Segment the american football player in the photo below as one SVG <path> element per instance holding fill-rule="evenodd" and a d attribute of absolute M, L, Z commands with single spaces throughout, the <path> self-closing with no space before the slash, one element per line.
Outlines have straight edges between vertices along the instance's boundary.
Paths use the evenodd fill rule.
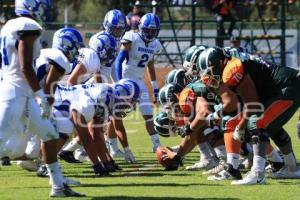
<path fill-rule="evenodd" d="M 40 49 L 40 37 L 43 29 L 37 22 L 43 15 L 46 8 L 49 8 L 50 4 L 49 0 L 15 0 L 15 12 L 18 17 L 7 22 L 1 30 L 2 73 L 2 80 L 0 85 L 2 94 L 0 98 L 1 111 L 0 114 L 0 153 L 0 157 L 6 155 L 12 158 L 23 155 L 26 145 L 22 145 L 27 136 L 23 132 L 27 133 L 38 134 L 43 141 L 42 152 L 44 156 L 44 160 L 47 166 L 52 184 L 50 195 L 52 197 L 83 196 L 83 195 L 73 191 L 64 184 L 64 179 L 57 161 L 56 148 L 56 140 L 59 136 L 48 118 L 50 114 L 50 108 L 51 101 L 45 93 L 46 91 L 40 87 L 38 79 L 33 67 L 34 60 L 39 57 Z M 40 108 L 35 100 L 35 96 L 40 99 Z"/>
<path fill-rule="evenodd" d="M 254 156 L 252 169 L 242 180 L 234 181 L 231 184 L 258 184 L 265 183 L 264 169 L 265 165 L 265 154 L 269 141 L 269 136 L 279 148 L 283 155 L 286 166 L 277 172 L 273 174 L 273 178 L 299 178 L 300 174 L 293 151 L 290 137 L 282 127 L 293 115 L 299 107 L 300 97 L 298 90 L 300 80 L 299 71 L 294 69 L 267 62 L 261 59 L 251 58 L 243 61 L 235 58 L 227 58 L 219 48 L 211 48 L 206 50 L 202 58 L 201 70 L 199 75 L 202 80 L 206 80 L 205 82 L 216 86 L 222 81 L 225 85 L 229 87 L 241 97 L 244 104 L 244 108 L 239 121 L 235 128 L 233 135 L 236 140 L 242 141 L 245 137 L 245 129 L 248 128 L 253 144 Z"/>
<path fill-rule="evenodd" d="M 154 65 L 154 54 L 160 51 L 162 47 L 157 37 L 159 33 L 160 27 L 160 23 L 159 18 L 155 15 L 151 13 L 146 13 L 141 19 L 138 32 L 134 32 L 132 31 L 126 32 L 121 41 L 122 45 L 115 64 L 116 79 L 126 78 L 130 78 L 138 83 L 142 93 L 139 105 L 139 109 L 141 112 L 145 121 L 147 131 L 151 138 L 153 146 L 153 152 L 155 152 L 156 148 L 160 146 L 159 136 L 156 132 L 153 127 L 153 111 L 148 92 L 144 82 L 143 76 L 146 68 L 148 72 L 152 84 L 154 96 L 154 103 L 157 101 L 158 87 L 156 80 Z M 117 129 L 125 131 L 122 122 L 115 120 L 119 124 Z"/>

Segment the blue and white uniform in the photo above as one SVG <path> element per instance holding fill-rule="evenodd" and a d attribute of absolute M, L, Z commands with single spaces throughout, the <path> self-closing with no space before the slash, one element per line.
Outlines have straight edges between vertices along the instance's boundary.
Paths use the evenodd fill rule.
<path fill-rule="evenodd" d="M 82 114 L 86 121 L 87 122 L 91 121 L 95 117 L 100 118 L 101 121 L 105 121 L 109 120 L 110 111 L 113 107 L 113 101 L 112 97 L 113 89 L 110 84 L 104 83 L 96 83 L 94 84 L 89 84 L 77 85 L 69 87 L 58 85 L 55 94 L 55 104 L 53 109 L 53 113 L 57 128 L 60 134 L 69 135 L 73 133 L 74 127 L 73 123 L 71 121 L 71 110 L 75 110 L 81 114 Z"/>
<path fill-rule="evenodd" d="M 12 158 L 22 156 L 25 150 L 29 132 L 37 135 L 45 141 L 51 140 L 59 137 L 54 128 L 49 120 L 45 120 L 41 118 L 41 113 L 40 108 L 36 102 L 34 93 L 26 80 L 23 73 L 20 68 L 17 47 L 20 35 L 27 32 L 38 34 L 42 32 L 42 27 L 35 21 L 29 18 L 23 17 L 17 18 L 7 22 L 1 31 L 1 45 L 0 49 L 2 57 L 2 73 L 3 79 L 0 84 L 0 89 L 1 93 L 0 98 L 0 156 L 8 156 Z M 40 38 L 37 38 L 34 44 L 33 53 L 33 60 L 39 57 L 41 44 L 40 43 Z"/>
<path fill-rule="evenodd" d="M 46 78 L 50 68 L 52 65 L 60 69 L 60 71 L 64 72 L 63 76 L 64 75 L 71 73 L 72 67 L 68 59 L 64 54 L 63 52 L 58 49 L 54 48 L 49 48 L 47 49 L 42 49 L 39 58 L 36 60 L 35 65 L 36 74 L 41 87 L 42 88 L 44 87 L 45 79 Z"/>
<path fill-rule="evenodd" d="M 128 31 L 130 32 L 126 32 L 121 41 L 121 43 L 126 43 L 131 42 L 131 48 L 129 52 L 128 51 L 128 56 L 122 65 L 122 75 L 121 77 L 130 79 L 136 82 L 139 86 L 141 90 L 140 105 L 139 103 L 140 109 L 143 115 L 153 115 L 153 109 L 151 105 L 150 100 L 149 94 L 146 86 L 144 82 L 144 77 L 145 69 L 148 65 L 149 62 L 153 60 L 155 54 L 162 50 L 162 46 L 158 39 L 155 39 L 149 43 L 145 43 L 143 39 L 141 38 L 140 34 L 132 31 Z"/>

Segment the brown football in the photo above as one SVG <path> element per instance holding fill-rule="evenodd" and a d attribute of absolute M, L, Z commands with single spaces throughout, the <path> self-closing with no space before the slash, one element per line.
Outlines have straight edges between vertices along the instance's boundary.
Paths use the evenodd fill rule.
<path fill-rule="evenodd" d="M 173 160 L 169 157 L 168 157 L 164 159 L 163 158 L 167 153 L 165 152 L 171 152 L 168 148 L 164 147 L 158 147 L 156 151 L 156 154 L 158 162 L 164 167 L 167 167 L 170 163 Z"/>

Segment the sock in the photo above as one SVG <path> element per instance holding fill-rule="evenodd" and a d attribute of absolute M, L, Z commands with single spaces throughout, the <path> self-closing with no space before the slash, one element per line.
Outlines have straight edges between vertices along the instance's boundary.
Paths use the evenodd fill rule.
<path fill-rule="evenodd" d="M 205 159 L 210 159 L 212 157 L 211 154 L 209 144 L 206 142 L 198 144 L 198 148 L 200 153 L 200 160 Z"/>
<path fill-rule="evenodd" d="M 153 146 L 158 147 L 156 146 L 161 146 L 159 136 L 156 132 L 155 134 L 154 134 L 150 136 L 151 138 L 151 139 Z"/>
<path fill-rule="evenodd" d="M 233 153 L 227 153 L 227 163 L 232 165 L 234 169 L 238 169 L 239 165 L 239 154 Z"/>
<path fill-rule="evenodd" d="M 283 162 L 283 160 L 279 154 L 277 150 L 273 149 L 271 153 L 267 154 L 267 160 L 271 161 L 272 162 Z"/>
<path fill-rule="evenodd" d="M 78 141 L 74 138 L 75 139 L 71 139 L 73 140 L 67 144 L 63 149 L 63 151 L 72 151 L 72 152 L 79 148 L 81 145 L 76 142 Z"/>
<path fill-rule="evenodd" d="M 226 150 L 224 145 L 220 145 L 220 146 L 214 148 L 214 152 L 215 151 L 218 158 L 224 158 L 225 160 L 227 153 L 226 155 Z"/>
<path fill-rule="evenodd" d="M 297 169 L 296 159 L 293 152 L 290 153 L 285 155 L 283 155 L 285 164 L 287 165 L 289 170 L 292 171 L 296 171 Z"/>
<path fill-rule="evenodd" d="M 47 169 L 49 173 L 51 184 L 52 182 L 52 187 L 55 188 L 60 188 L 64 187 L 63 180 L 64 179 L 62 173 L 61 174 L 60 164 L 59 166 L 58 162 L 53 162 L 55 163 L 47 164 L 46 165 Z"/>
<path fill-rule="evenodd" d="M 264 172 L 265 168 L 266 159 L 258 155 L 254 155 L 253 160 L 253 165 L 251 170 L 253 171 L 260 172 Z"/>
<path fill-rule="evenodd" d="M 118 139 L 116 138 L 109 138 L 108 141 L 109 145 L 109 149 L 113 152 L 117 152 L 119 150 L 118 143 Z"/>

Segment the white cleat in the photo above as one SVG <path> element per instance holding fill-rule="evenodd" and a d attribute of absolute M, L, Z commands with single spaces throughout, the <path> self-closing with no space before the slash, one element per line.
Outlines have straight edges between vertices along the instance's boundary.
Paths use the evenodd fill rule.
<path fill-rule="evenodd" d="M 218 164 L 214 158 L 210 158 L 212 159 L 202 159 L 198 162 L 191 166 L 187 166 L 185 170 L 192 171 L 209 170 L 217 166 L 217 164 Z"/>
<path fill-rule="evenodd" d="M 218 165 L 215 167 L 207 171 L 205 171 L 201 174 L 206 175 L 212 175 L 217 174 L 225 169 L 225 162 L 224 160 L 220 160 Z"/>
<path fill-rule="evenodd" d="M 37 171 L 41 163 L 41 161 L 37 160 L 23 160 L 21 161 L 17 161 L 17 165 L 21 167 L 21 168 L 31 172 L 36 171 Z"/>
<path fill-rule="evenodd" d="M 80 181 L 79 181 L 65 177 L 63 175 L 63 183 L 68 186 L 80 186 L 81 185 Z M 52 182 L 50 178 L 49 181 L 49 185 L 52 185 Z"/>
<path fill-rule="evenodd" d="M 80 161 L 81 162 L 89 161 L 89 158 L 86 152 L 83 148 L 81 148 L 77 149 L 74 153 L 74 157 L 75 159 Z"/>
<path fill-rule="evenodd" d="M 128 150 L 125 150 L 125 157 L 124 155 L 125 159 L 126 164 L 127 163 L 132 163 L 130 164 L 137 163 L 135 158 L 131 150 L 130 149 L 126 149 Z"/>
<path fill-rule="evenodd" d="M 111 151 L 110 154 L 112 157 L 113 158 L 124 158 L 125 157 L 125 153 L 119 149 L 115 152 L 116 151 Z"/>
<path fill-rule="evenodd" d="M 231 184 L 234 185 L 255 185 L 266 184 L 266 180 L 264 172 L 252 171 L 252 170 L 248 172 L 243 179 L 239 180 L 232 181 Z"/>
<path fill-rule="evenodd" d="M 233 180 L 235 179 L 230 173 L 225 170 L 223 170 L 218 173 L 214 175 L 209 176 L 207 179 L 207 180 L 212 181 L 218 181 L 229 180 Z"/>
<path fill-rule="evenodd" d="M 270 178 L 275 179 L 300 179 L 300 170 L 298 167 L 296 171 L 292 171 L 288 170 L 288 168 L 289 167 L 285 166 L 284 167 L 279 170 L 280 171 L 275 172 L 270 175 Z"/>
<path fill-rule="evenodd" d="M 67 186 L 65 186 L 61 188 L 52 188 L 50 193 L 50 197 L 84 197 L 87 195 L 79 193 L 74 191 Z"/>

